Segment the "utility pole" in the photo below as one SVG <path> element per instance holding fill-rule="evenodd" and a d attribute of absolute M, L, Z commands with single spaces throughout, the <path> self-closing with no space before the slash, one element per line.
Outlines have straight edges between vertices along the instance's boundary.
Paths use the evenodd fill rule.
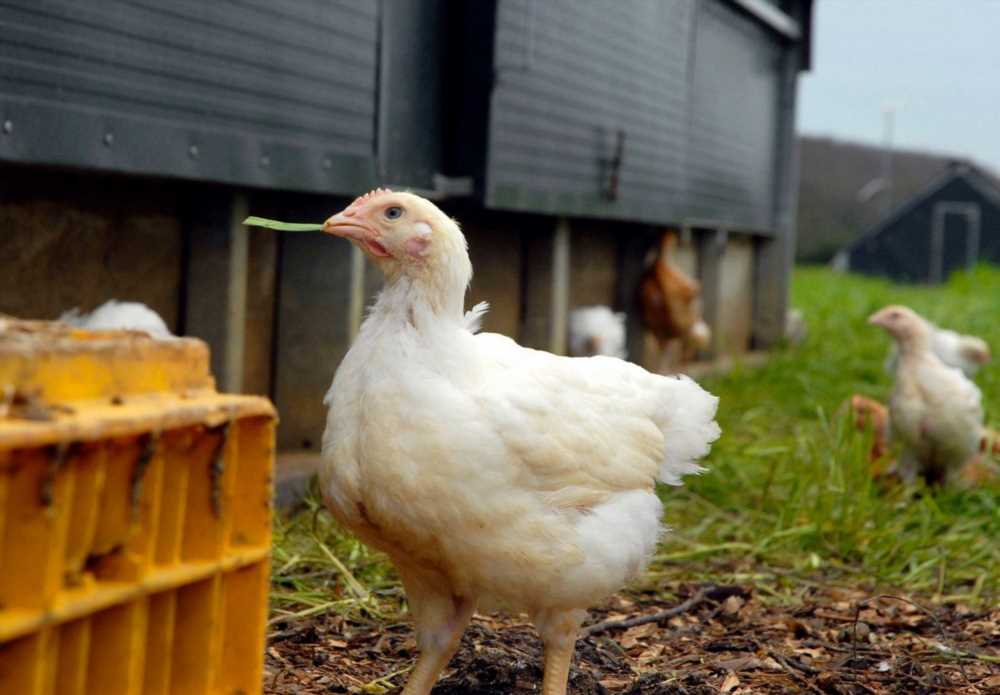
<path fill-rule="evenodd" d="M 889 215 L 893 208 L 893 141 L 895 117 L 899 104 L 895 102 L 885 102 L 882 109 L 883 117 L 883 150 L 881 178 L 884 184 L 882 200 L 882 218 L 885 219 Z"/>

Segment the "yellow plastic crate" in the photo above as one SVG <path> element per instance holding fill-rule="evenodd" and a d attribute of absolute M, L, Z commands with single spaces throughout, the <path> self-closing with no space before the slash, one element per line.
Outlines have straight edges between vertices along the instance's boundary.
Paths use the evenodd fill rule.
<path fill-rule="evenodd" d="M 267 399 L 216 393 L 209 371 L 208 349 L 198 340 L 156 341 L 136 332 L 80 332 L 58 324 L 0 319 L 0 693 L 93 695 L 142 694 L 260 693 L 267 610 L 275 411 Z"/>

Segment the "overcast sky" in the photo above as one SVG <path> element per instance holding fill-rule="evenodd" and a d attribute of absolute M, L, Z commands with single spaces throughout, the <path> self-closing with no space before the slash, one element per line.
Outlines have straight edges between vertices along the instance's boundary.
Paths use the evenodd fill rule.
<path fill-rule="evenodd" d="M 883 140 L 883 104 L 898 103 L 894 140 L 897 146 L 967 156 L 1000 172 L 1000 0 L 816 0 L 812 71 L 804 75 L 800 87 L 798 121 L 799 132 L 877 143 Z"/>

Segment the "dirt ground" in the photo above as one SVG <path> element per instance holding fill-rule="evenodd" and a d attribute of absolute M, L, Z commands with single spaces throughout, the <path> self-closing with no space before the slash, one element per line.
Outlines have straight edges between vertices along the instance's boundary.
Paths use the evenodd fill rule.
<path fill-rule="evenodd" d="M 874 596 L 838 589 L 815 590 L 793 607 L 762 601 L 747 587 L 699 587 L 687 585 L 678 588 L 679 600 L 664 601 L 641 595 L 617 596 L 591 612 L 589 625 L 610 625 L 578 640 L 569 692 L 575 695 L 619 693 L 628 695 L 790 693 L 904 693 L 911 695 L 938 693 L 1000 694 L 1000 608 L 977 612 L 960 605 L 922 607 L 898 597 Z M 265 693 L 276 695 L 327 693 L 397 693 L 416 654 L 410 624 L 381 625 L 350 622 L 336 615 L 274 626 L 268 649 Z M 541 646 L 535 632 L 523 617 L 476 616 L 463 638 L 460 649 L 434 691 L 434 695 L 500 695 L 538 692 L 541 681 Z"/>

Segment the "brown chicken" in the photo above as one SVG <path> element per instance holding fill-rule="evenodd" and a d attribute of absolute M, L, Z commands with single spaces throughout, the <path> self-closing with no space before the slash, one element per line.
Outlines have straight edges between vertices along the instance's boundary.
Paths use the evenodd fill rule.
<path fill-rule="evenodd" d="M 656 338 L 661 350 L 666 350 L 672 341 L 680 340 L 682 347 L 682 362 L 691 359 L 697 351 L 707 346 L 710 338 L 710 331 L 702 319 L 698 300 L 701 293 L 701 284 L 675 265 L 672 257 L 673 251 L 677 244 L 677 235 L 670 230 L 662 236 L 658 258 L 646 270 L 639 284 L 638 299 L 644 325 Z"/>
<path fill-rule="evenodd" d="M 855 428 L 862 431 L 871 428 L 873 432 L 873 440 L 869 455 L 869 460 L 874 462 L 886 455 L 888 451 L 889 429 L 888 410 L 884 404 L 856 393 L 850 400 L 850 409 L 852 413 Z"/>

